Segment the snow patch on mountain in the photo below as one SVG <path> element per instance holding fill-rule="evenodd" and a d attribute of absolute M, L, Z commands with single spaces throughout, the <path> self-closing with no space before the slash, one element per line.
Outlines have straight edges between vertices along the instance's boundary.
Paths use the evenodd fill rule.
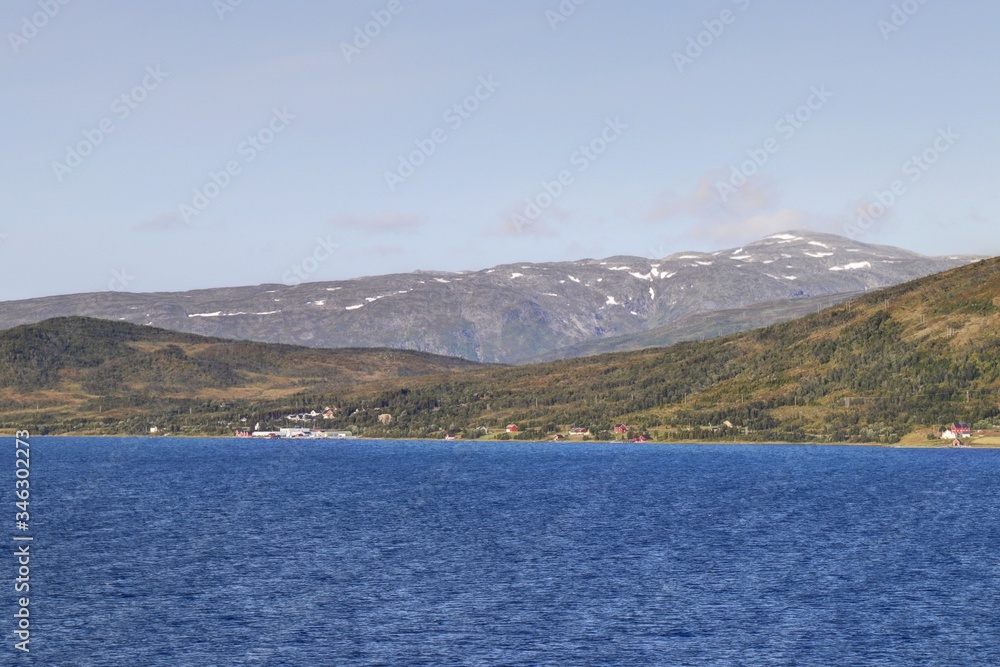
<path fill-rule="evenodd" d="M 857 262 L 851 263 L 841 266 L 830 267 L 829 271 L 843 271 L 867 269 L 871 269 L 872 267 L 871 263 L 867 261 Z"/>

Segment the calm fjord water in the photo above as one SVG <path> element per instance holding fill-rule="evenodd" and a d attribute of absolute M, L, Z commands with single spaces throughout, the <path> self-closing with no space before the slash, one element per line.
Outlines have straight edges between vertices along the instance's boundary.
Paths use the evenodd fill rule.
<path fill-rule="evenodd" d="M 50 666 L 374 665 L 1000 665 L 1000 451 L 876 449 L 872 448 L 554 444 L 35 438 L 32 442 L 32 515 L 36 555 L 32 562 L 32 653 L 16 662 Z M 12 616 L 5 613 L 10 654 Z M 13 610 L 10 588 L 3 605 Z M 2 491 L 12 500 L 12 481 Z"/>

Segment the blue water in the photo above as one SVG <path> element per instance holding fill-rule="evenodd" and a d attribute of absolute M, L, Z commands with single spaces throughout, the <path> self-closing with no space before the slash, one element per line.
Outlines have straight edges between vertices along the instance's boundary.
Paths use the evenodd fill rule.
<path fill-rule="evenodd" d="M 35 438 L 32 451 L 32 652 L 27 660 L 12 649 L 14 593 L 4 584 L 4 649 L 13 663 L 51 666 L 386 665 L 1000 665 L 1000 451 L 815 447 L 603 445 Z M 5 507 L 12 507 L 12 456 L 2 491 Z"/>

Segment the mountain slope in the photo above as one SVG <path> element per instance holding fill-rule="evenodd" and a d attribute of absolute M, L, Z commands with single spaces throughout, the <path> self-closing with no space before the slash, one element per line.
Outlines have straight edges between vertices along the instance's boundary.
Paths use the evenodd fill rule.
<path fill-rule="evenodd" d="M 287 424 L 281 416 L 295 409 L 336 405 L 340 416 L 324 425 L 377 437 L 436 437 L 458 432 L 473 438 L 516 422 L 523 437 L 536 438 L 576 425 L 606 436 L 612 425 L 623 422 L 664 439 L 829 442 L 896 442 L 907 433 L 959 420 L 995 426 L 1000 422 L 1000 259 L 992 259 L 863 296 L 800 319 L 726 337 L 659 348 L 512 367 L 487 367 L 404 352 L 369 351 L 371 355 L 395 355 L 406 364 L 365 382 L 363 373 L 337 386 L 328 373 L 312 368 L 325 360 L 345 359 L 364 367 L 367 352 L 291 349 L 286 359 L 264 345 L 215 341 L 128 325 L 81 320 L 73 333 L 60 321 L 0 334 L 0 426 L 34 431 L 140 433 L 151 423 L 167 424 L 189 433 L 230 433 L 240 418 L 274 427 Z M 141 373 L 100 386 L 102 368 L 115 368 L 119 358 L 133 359 L 118 369 L 124 374 L 138 367 Z M 386 412 L 394 417 L 388 426 L 378 420 Z M 254 372 L 273 374 L 255 384 Z"/>
<path fill-rule="evenodd" d="M 532 360 L 536 363 L 616 352 L 631 351 L 657 347 L 667 347 L 681 342 L 705 340 L 762 327 L 803 317 L 827 307 L 861 296 L 866 292 L 847 293 L 812 297 L 804 297 L 754 304 L 742 308 L 713 311 L 688 315 L 671 323 L 643 332 L 594 339 L 553 351 Z"/>
<path fill-rule="evenodd" d="M 711 253 L 682 252 L 660 260 L 626 257 L 554 263 L 505 265 L 482 271 L 462 273 L 419 273 L 376 276 L 336 282 L 212 289 L 181 293 L 92 293 L 0 303 L 0 329 L 62 316 L 79 315 L 151 325 L 172 330 L 220 337 L 322 347 L 384 347 L 416 350 L 489 362 L 521 363 L 544 356 L 559 357 L 574 353 L 573 346 L 613 337 L 640 334 L 660 329 L 661 340 L 671 340 L 670 326 L 692 316 L 771 302 L 872 290 L 953 268 L 971 260 L 965 257 L 931 258 L 893 248 L 863 244 L 829 234 L 793 232 L 773 236 L 741 248 Z M 776 321 L 757 318 L 754 325 Z M 732 330 L 722 321 L 719 331 Z"/>
<path fill-rule="evenodd" d="M 117 322 L 75 317 L 59 318 L 0 332 L 0 409 L 8 411 L 29 404 L 64 409 L 101 399 L 101 404 L 147 405 L 158 400 L 174 398 L 186 401 L 245 399 L 275 399 L 307 391 L 329 391 L 360 383 L 426 375 L 446 375 L 483 367 L 475 362 L 410 351 L 366 349 L 329 350 L 218 339 Z"/>
<path fill-rule="evenodd" d="M 477 425 L 495 429 L 517 422 L 524 437 L 537 437 L 575 424 L 605 435 L 613 424 L 622 422 L 674 439 L 894 442 L 912 431 L 958 421 L 1000 423 L 1000 259 L 993 259 L 874 293 L 797 320 L 723 338 L 654 349 L 477 372 L 448 383 L 403 389 L 400 385 L 356 388 L 342 403 L 353 406 L 360 401 L 406 417 L 384 430 L 360 415 L 341 421 L 372 434 L 394 435 L 461 429 L 474 436 Z M 418 406 L 432 404 L 436 412 Z"/>

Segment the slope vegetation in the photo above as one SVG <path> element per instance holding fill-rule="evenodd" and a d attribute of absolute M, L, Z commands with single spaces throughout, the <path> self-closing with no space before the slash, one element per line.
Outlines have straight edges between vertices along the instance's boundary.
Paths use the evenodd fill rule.
<path fill-rule="evenodd" d="M 327 351 L 222 341 L 92 320 L 61 320 L 0 335 L 0 384 L 3 388 L 4 427 L 38 427 L 55 432 L 141 432 L 154 422 L 181 433 L 229 433 L 243 421 L 277 427 L 289 412 L 335 405 L 339 416 L 320 425 L 372 436 L 396 437 L 491 436 L 516 422 L 521 438 L 542 438 L 576 425 L 606 436 L 620 422 L 660 439 L 728 441 L 890 442 L 955 421 L 994 426 L 1000 413 L 1000 259 L 992 259 L 863 296 L 792 321 L 726 337 L 659 348 L 512 367 L 488 367 L 416 353 L 377 351 Z M 76 400 L 75 413 L 58 409 Z"/>
<path fill-rule="evenodd" d="M 614 354 L 483 372 L 456 381 L 417 388 L 364 388 L 353 398 L 405 416 L 384 433 L 405 435 L 407 424 L 423 431 L 464 429 L 471 435 L 479 425 L 494 430 L 512 421 L 534 438 L 575 424 L 601 434 L 620 421 L 673 439 L 870 442 L 896 442 L 908 433 L 958 420 L 992 424 L 1000 411 L 1000 260 L 993 259 L 869 295 L 790 322 L 714 340 L 679 344 L 669 348 Z M 362 415 L 354 415 L 358 426 L 368 426 Z"/>
<path fill-rule="evenodd" d="M 361 383 L 382 382 L 395 378 L 458 373 L 482 366 L 473 362 L 412 351 L 372 349 L 345 349 L 331 350 L 218 339 L 123 323 L 77 317 L 55 319 L 0 332 L 0 409 L 15 425 L 25 409 L 31 407 L 31 422 L 46 431 L 52 423 L 104 423 L 116 416 L 139 414 L 149 410 L 172 409 L 192 415 L 203 414 L 218 402 L 283 400 L 304 391 L 331 391 Z"/>

